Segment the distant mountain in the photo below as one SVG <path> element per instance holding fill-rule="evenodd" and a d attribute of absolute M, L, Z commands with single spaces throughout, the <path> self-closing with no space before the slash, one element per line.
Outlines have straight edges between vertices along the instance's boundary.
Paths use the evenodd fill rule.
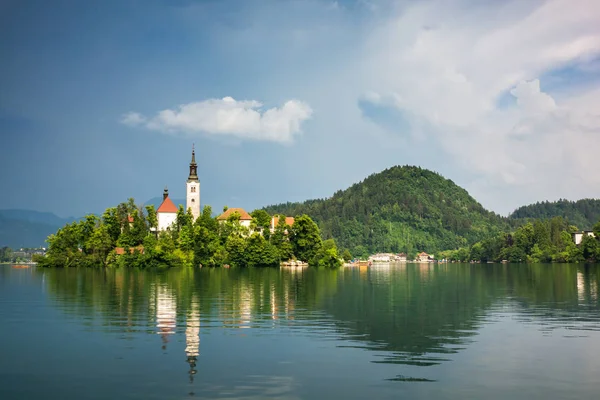
<path fill-rule="evenodd" d="M 583 199 L 576 201 L 571 201 L 562 199 L 557 201 L 551 202 L 546 201 L 520 207 L 508 216 L 513 220 L 526 219 L 549 219 L 558 216 L 565 218 L 573 225 L 585 230 L 589 229 L 600 220 L 600 199 Z"/>
<path fill-rule="evenodd" d="M 339 247 L 348 249 L 356 256 L 382 251 L 403 252 L 425 251 L 432 252 L 465 246 L 510 229 L 509 220 L 485 209 L 468 192 L 451 181 L 434 172 L 414 166 L 396 166 L 370 176 L 345 190 L 336 192 L 332 197 L 325 199 L 309 200 L 302 203 L 288 203 L 265 207 L 266 212 L 291 216 L 307 214 L 317 222 L 325 238 L 334 237 Z"/>
<path fill-rule="evenodd" d="M 144 206 L 149 205 L 154 205 L 156 209 L 159 207 L 163 200 L 162 196 L 158 197 L 155 197 L 149 200 L 144 203 Z M 179 206 L 180 204 L 185 206 L 186 201 L 184 200 L 186 199 L 177 199 L 171 198 L 171 199 L 176 206 Z"/>
<path fill-rule="evenodd" d="M 17 209 L 7 209 L 5 210 L 0 210 L 0 247 L 8 246 L 12 248 L 31 247 L 38 247 L 46 245 L 45 241 L 48 235 L 55 233 L 58 228 L 66 224 L 76 220 L 76 218 L 61 218 L 52 213 L 29 210 Z"/>

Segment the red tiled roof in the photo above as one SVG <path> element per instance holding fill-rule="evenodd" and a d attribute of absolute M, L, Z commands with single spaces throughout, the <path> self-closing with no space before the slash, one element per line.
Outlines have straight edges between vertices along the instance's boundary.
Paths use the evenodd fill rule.
<path fill-rule="evenodd" d="M 251 220 L 252 218 L 244 209 L 240 208 L 228 208 L 225 212 L 217 217 L 217 220 L 226 220 L 235 212 L 237 212 L 240 216 L 240 220 Z"/>
<path fill-rule="evenodd" d="M 168 196 L 163 200 L 163 201 L 157 210 L 157 213 L 177 213 L 178 209 Z"/>
<path fill-rule="evenodd" d="M 128 215 L 128 221 L 129 223 L 133 223 L 134 222 L 134 218 L 130 215 Z"/>
<path fill-rule="evenodd" d="M 294 217 L 285 217 L 285 224 L 291 227 L 294 223 L 295 220 Z M 276 228 L 279 222 L 279 217 L 275 216 L 274 218 L 273 216 L 273 226 Z"/>
<path fill-rule="evenodd" d="M 140 246 L 130 248 L 130 253 L 133 254 L 136 250 L 140 252 L 140 253 L 144 253 L 144 247 L 140 245 Z M 125 249 L 122 247 L 116 247 L 115 249 L 115 253 L 118 255 L 122 255 L 125 254 Z"/>

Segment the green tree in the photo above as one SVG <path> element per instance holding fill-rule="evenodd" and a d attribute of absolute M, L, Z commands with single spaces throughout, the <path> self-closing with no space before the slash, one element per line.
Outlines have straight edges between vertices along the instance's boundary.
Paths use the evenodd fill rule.
<path fill-rule="evenodd" d="M 584 235 L 580 244 L 583 257 L 586 261 L 595 261 L 598 254 L 599 249 L 599 245 L 598 240 L 594 237 L 588 235 Z"/>
<path fill-rule="evenodd" d="M 293 251 L 297 259 L 306 262 L 311 261 L 321 246 L 322 245 L 322 241 L 319 228 L 315 222 L 307 215 L 302 215 L 296 218 L 290 232 L 290 239 Z"/>
<path fill-rule="evenodd" d="M 280 217 L 276 226 L 274 232 L 270 237 L 270 243 L 274 245 L 277 250 L 278 260 L 286 261 L 292 259 L 294 255 L 292 245 L 289 238 L 289 232 L 291 228 L 290 226 L 286 224 L 285 218 Z"/>
<path fill-rule="evenodd" d="M 92 256 L 91 263 L 94 264 L 98 264 L 106 266 L 107 262 L 107 257 L 109 253 L 113 248 L 112 240 L 108 230 L 108 226 L 103 224 L 99 226 L 87 240 L 86 247 Z"/>
<path fill-rule="evenodd" d="M 228 237 L 225 248 L 227 252 L 228 256 L 228 260 L 229 264 L 235 267 L 242 267 L 246 266 L 246 241 L 242 237 L 238 235 L 233 234 Z"/>
<path fill-rule="evenodd" d="M 154 205 L 147 205 L 145 206 L 147 217 L 147 221 L 150 228 L 157 228 L 158 226 L 158 222 L 156 210 Z"/>
<path fill-rule="evenodd" d="M 342 252 L 342 257 L 345 262 L 348 262 L 352 260 L 352 256 L 349 250 L 348 249 L 344 249 L 343 254 Z"/>
<path fill-rule="evenodd" d="M 254 233 L 247 239 L 246 244 L 245 255 L 246 265 L 252 267 L 259 266 L 263 267 L 270 266 L 275 266 L 279 265 L 277 251 L 275 247 L 265 240 L 263 236 L 257 233 Z"/>
<path fill-rule="evenodd" d="M 317 251 L 314 257 L 310 261 L 310 266 L 329 268 L 337 268 L 341 266 L 342 262 L 338 254 L 336 245 L 334 239 L 326 239 L 322 244 Z"/>
<path fill-rule="evenodd" d="M 250 215 L 252 216 L 252 223 L 255 228 L 270 229 L 271 217 L 265 210 L 262 209 L 258 209 L 253 211 Z"/>

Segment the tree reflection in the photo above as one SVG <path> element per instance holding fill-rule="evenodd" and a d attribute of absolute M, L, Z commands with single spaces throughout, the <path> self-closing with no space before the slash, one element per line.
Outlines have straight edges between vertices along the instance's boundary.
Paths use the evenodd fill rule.
<path fill-rule="evenodd" d="M 447 360 L 447 354 L 462 349 L 477 332 L 483 317 L 509 304 L 529 321 L 545 321 L 560 326 L 574 317 L 598 323 L 600 267 L 577 265 L 510 265 L 403 264 L 395 266 L 380 266 L 372 268 L 348 268 L 340 270 L 228 269 L 186 269 L 163 271 L 66 269 L 42 270 L 48 291 L 67 313 L 86 316 L 88 321 L 102 321 L 96 328 L 131 334 L 151 332 L 160 334 L 164 351 L 172 335 L 185 334 L 185 353 L 190 383 L 194 382 L 199 354 L 201 319 L 209 322 L 201 329 L 281 329 L 278 334 L 285 334 L 286 329 L 300 329 L 311 335 L 335 334 L 337 338 L 347 340 L 347 345 L 388 351 L 378 362 L 428 366 Z"/>

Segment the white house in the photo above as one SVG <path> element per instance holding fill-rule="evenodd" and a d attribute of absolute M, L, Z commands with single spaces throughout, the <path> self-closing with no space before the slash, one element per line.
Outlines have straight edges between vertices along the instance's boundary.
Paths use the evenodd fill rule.
<path fill-rule="evenodd" d="M 168 230 L 176 220 L 177 214 L 178 209 L 168 196 L 168 189 L 165 187 L 163 195 L 163 201 L 157 210 L 158 231 Z"/>
<path fill-rule="evenodd" d="M 577 232 L 572 234 L 573 239 L 575 244 L 577 245 L 581 244 L 582 241 L 584 236 L 588 236 L 595 237 L 593 231 L 584 231 L 580 232 Z"/>
<path fill-rule="evenodd" d="M 223 223 L 228 220 L 231 215 L 235 213 L 239 214 L 240 218 L 240 225 L 249 228 L 251 223 L 252 218 L 244 209 L 240 208 L 229 208 L 216 218 L 220 222 L 218 223 Z"/>

